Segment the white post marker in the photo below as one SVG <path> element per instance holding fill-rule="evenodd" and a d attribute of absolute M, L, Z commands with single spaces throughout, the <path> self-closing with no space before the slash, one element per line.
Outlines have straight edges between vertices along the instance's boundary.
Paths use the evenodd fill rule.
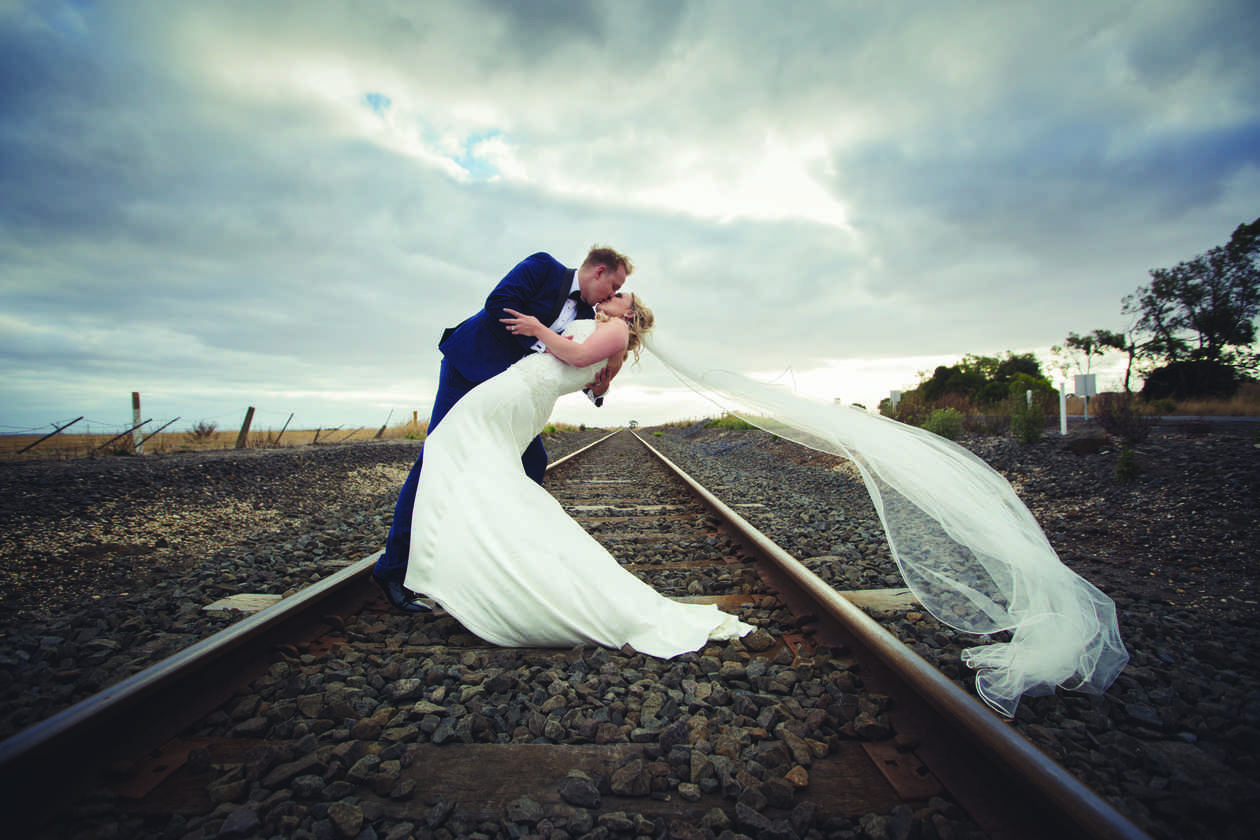
<path fill-rule="evenodd" d="M 1066 397 L 1066 382 L 1060 382 L 1059 404 L 1060 410 L 1060 431 L 1063 436 L 1067 436 L 1067 420 Z"/>
<path fill-rule="evenodd" d="M 144 439 L 143 434 L 138 427 L 141 425 L 141 419 L 140 396 L 139 392 L 132 392 L 133 427 L 135 426 L 132 433 L 133 437 L 134 452 L 138 455 L 143 453 L 143 443 Z"/>

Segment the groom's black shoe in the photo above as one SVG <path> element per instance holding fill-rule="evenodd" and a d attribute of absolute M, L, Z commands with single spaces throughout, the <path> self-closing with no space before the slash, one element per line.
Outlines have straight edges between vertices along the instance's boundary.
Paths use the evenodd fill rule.
<path fill-rule="evenodd" d="M 373 574 L 372 580 L 382 592 L 389 603 L 395 608 L 403 612 L 412 614 L 432 611 L 432 607 L 425 603 L 418 600 L 416 594 L 405 588 L 401 583 L 380 578 Z"/>

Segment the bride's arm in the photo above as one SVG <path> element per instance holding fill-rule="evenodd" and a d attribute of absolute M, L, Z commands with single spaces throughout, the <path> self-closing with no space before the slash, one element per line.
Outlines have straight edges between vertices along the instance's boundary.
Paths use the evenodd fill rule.
<path fill-rule="evenodd" d="M 583 367 L 614 358 L 619 359 L 625 352 L 628 341 L 628 327 L 622 319 L 613 319 L 598 323 L 593 334 L 581 343 L 567 339 L 552 331 L 532 316 L 525 315 L 510 309 L 504 309 L 509 316 L 500 320 L 504 323 L 510 333 L 527 335 L 542 341 L 548 351 L 567 364 L 579 367 Z"/>
<path fill-rule="evenodd" d="M 623 353 L 610 357 L 606 365 L 597 372 L 595 380 L 587 384 L 587 388 L 591 389 L 591 393 L 596 397 L 601 397 L 609 390 L 612 380 L 620 370 L 624 361 L 625 354 Z"/>

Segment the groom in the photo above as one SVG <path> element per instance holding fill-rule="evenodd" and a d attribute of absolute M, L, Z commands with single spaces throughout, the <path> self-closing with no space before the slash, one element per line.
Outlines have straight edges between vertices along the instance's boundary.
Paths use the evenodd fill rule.
<path fill-rule="evenodd" d="M 527 354 L 545 350 L 541 342 L 526 336 L 509 334 L 501 322 L 506 307 L 535 317 L 558 333 L 575 320 L 594 318 L 594 306 L 615 295 L 633 269 L 630 259 L 609 247 L 592 247 L 579 269 L 567 268 L 547 253 L 536 253 L 517 264 L 490 293 L 483 308 L 454 328 L 445 329 L 439 347 L 443 354 L 437 391 L 427 427 L 431 434 L 448 411 L 476 385 L 500 373 Z M 423 448 L 400 492 L 385 549 L 375 565 L 371 576 L 392 606 L 410 614 L 430 609 L 403 585 L 408 559 L 413 505 L 423 458 Z M 540 437 L 536 437 L 523 453 L 522 462 L 528 476 L 541 485 L 547 465 L 547 456 Z M 602 369 L 591 388 L 594 397 L 603 396 L 612 376 Z"/>

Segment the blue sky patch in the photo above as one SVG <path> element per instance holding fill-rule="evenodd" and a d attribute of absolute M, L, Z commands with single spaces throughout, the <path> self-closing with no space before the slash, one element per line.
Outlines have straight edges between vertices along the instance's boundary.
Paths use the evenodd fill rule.
<path fill-rule="evenodd" d="M 392 103 L 390 98 L 382 94 L 374 92 L 371 92 L 364 95 L 363 100 L 366 105 L 379 115 L 383 115 L 388 110 Z"/>
<path fill-rule="evenodd" d="M 498 170 L 488 162 L 476 155 L 475 147 L 485 140 L 503 136 L 502 132 L 496 130 L 471 135 L 465 140 L 463 151 L 460 155 L 454 158 L 455 162 L 465 169 L 473 180 L 487 180 L 498 175 Z"/>

